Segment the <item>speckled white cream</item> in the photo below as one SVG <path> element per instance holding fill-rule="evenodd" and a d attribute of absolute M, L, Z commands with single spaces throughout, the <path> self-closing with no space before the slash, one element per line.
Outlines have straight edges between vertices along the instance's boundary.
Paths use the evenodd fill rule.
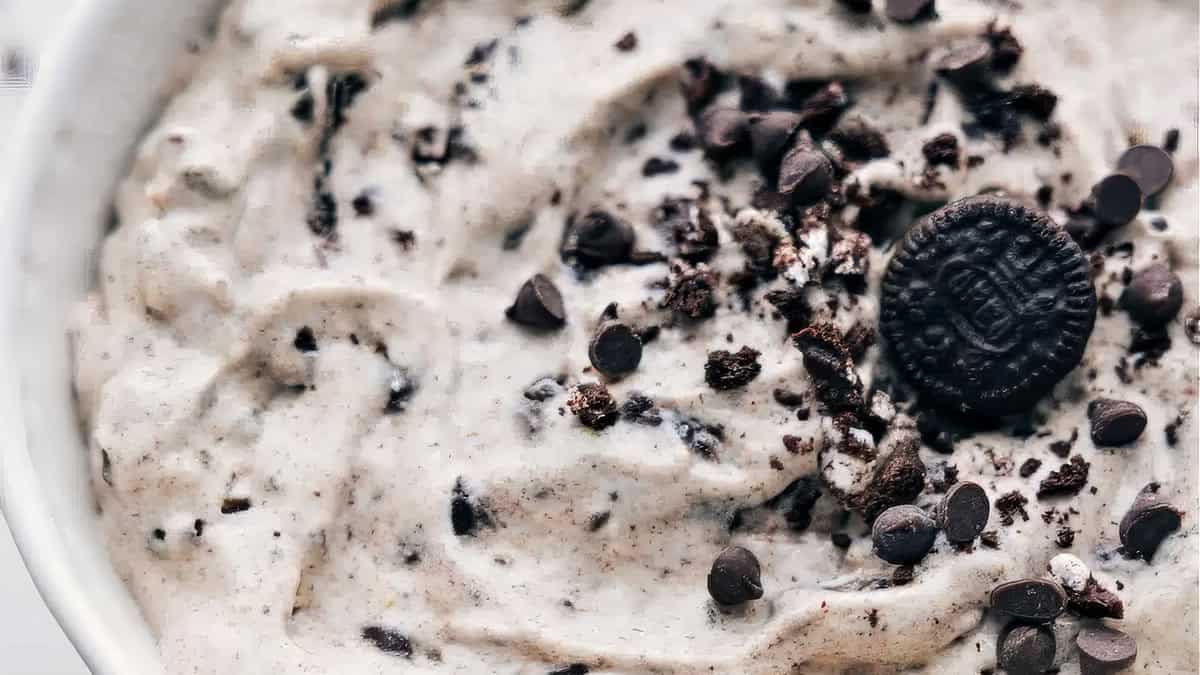
<path fill-rule="evenodd" d="M 1031 199 L 1038 186 L 1053 185 L 1055 204 L 1074 204 L 1108 171 L 1131 137 L 1157 142 L 1169 127 L 1182 129 L 1174 183 L 1151 210 L 1113 237 L 1136 244 L 1131 258 L 1108 257 L 1098 289 L 1114 297 L 1123 268 L 1168 260 L 1185 282 L 1186 309 L 1196 305 L 1198 226 L 1195 4 L 1119 1 L 1009 3 L 938 0 L 939 20 L 914 27 L 850 19 L 831 0 L 599 0 L 565 20 L 549 11 L 555 3 L 517 0 L 433 1 L 416 18 L 371 31 L 369 0 L 234 0 L 217 33 L 182 72 L 177 93 L 143 142 L 117 200 L 120 225 L 104 243 L 97 288 L 84 307 L 76 336 L 76 386 L 92 453 L 95 489 L 117 568 L 144 609 L 172 673 L 543 673 L 569 663 L 586 663 L 594 673 L 973 673 L 992 665 L 1001 620 L 985 611 L 988 590 L 1002 580 L 1046 574 L 1058 526 L 1038 516 L 1052 507 L 1074 508 L 1072 551 L 1111 585 L 1119 580 L 1141 673 L 1189 673 L 1197 670 L 1197 353 L 1177 320 L 1169 326 L 1174 348 L 1156 365 L 1118 381 L 1114 368 L 1125 353 L 1131 325 L 1121 311 L 1099 318 L 1081 368 L 1060 384 L 1039 428 L 1050 436 L 981 433 L 959 443 L 950 461 L 994 496 L 1017 488 L 1031 499 L 1029 520 L 998 528 L 1000 548 L 958 552 L 942 540 L 903 587 L 872 588 L 893 569 L 876 558 L 857 518 L 849 523 L 853 544 L 833 547 L 829 532 L 840 521 L 828 490 L 805 534 L 764 527 L 730 537 L 727 518 L 738 508 L 761 504 L 798 477 L 817 473 L 822 420 L 801 421 L 771 399 L 778 385 L 809 392 L 800 354 L 786 340 L 783 322 L 763 317 L 762 291 L 804 281 L 826 263 L 818 232 L 782 278 L 757 291 L 749 314 L 726 295 L 715 319 L 665 330 L 633 375 L 609 386 L 618 399 L 637 389 L 654 397 L 667 422 L 657 427 L 623 423 L 598 434 L 560 413 L 564 394 L 536 407 L 521 392 L 539 376 L 565 373 L 571 383 L 588 382 L 587 341 L 602 308 L 617 301 L 624 319 L 644 326 L 667 319 L 650 284 L 666 275 L 665 265 L 608 268 L 579 282 L 558 260 L 562 226 L 568 213 L 601 206 L 630 219 L 644 248 L 665 248 L 648 214 L 666 195 L 693 196 L 695 179 L 714 179 L 698 153 L 670 154 L 667 139 L 688 126 L 675 82 L 680 62 L 701 54 L 734 71 L 860 80 L 857 109 L 887 134 L 892 157 L 867 164 L 846 180 L 893 188 L 924 201 L 970 195 L 991 186 Z M 1010 80 L 1039 82 L 1060 95 L 1061 157 L 1028 140 L 1006 155 L 992 139 L 963 139 L 960 104 L 944 86 L 928 126 L 919 125 L 929 56 L 995 18 L 1010 24 L 1027 50 Z M 318 127 L 301 125 L 288 112 L 298 96 L 287 74 L 306 69 L 315 92 L 329 71 L 362 70 L 370 82 L 334 138 L 330 186 L 340 217 L 336 243 L 315 238 L 305 225 L 318 151 Z M 1188 514 L 1149 565 L 1115 555 L 1118 522 L 1142 485 L 1153 480 Z M 734 543 L 753 550 L 763 564 L 764 598 L 743 611 L 718 612 L 706 595 L 708 565 L 722 547 Z M 554 279 L 565 296 L 568 325 L 553 335 L 533 335 L 503 318 L 520 282 L 539 271 Z M 1137 401 L 1150 425 L 1134 446 L 1101 451 L 1087 436 L 1086 401 L 1100 395 Z M 480 160 L 451 164 L 435 176 L 414 171 L 408 144 L 427 125 L 463 124 Z M 1073 450 L 1092 463 L 1089 485 L 1076 499 L 1037 502 L 1035 488 L 1060 461 L 1046 450 L 1050 441 L 1080 432 Z M 704 384 L 708 349 L 754 347 L 762 352 L 762 374 L 742 391 L 715 392 Z M 961 137 L 967 153 L 986 158 L 970 171 L 941 169 L 936 185 L 922 179 L 921 143 L 942 131 Z M 452 89 L 473 44 L 500 38 L 486 83 L 469 85 L 476 107 L 453 106 Z M 868 294 L 818 313 L 842 326 L 875 321 L 877 279 L 888 252 L 873 250 Z M 670 422 L 688 416 L 727 427 L 715 461 L 690 453 Z M 448 515 L 456 481 L 489 511 L 494 526 L 457 538 Z M 412 659 L 388 655 L 361 640 L 363 625 L 383 625 L 410 637 Z M 402 367 L 419 385 L 405 412 L 383 415 L 390 383 Z M 720 221 L 722 247 L 713 268 L 728 275 L 745 260 L 728 233 L 735 218 Z M 753 190 L 753 170 L 713 188 L 744 206 Z M 639 170 L 649 156 L 673 156 L 682 169 L 672 175 L 643 179 Z M 1063 673 L 1078 673 L 1070 646 L 1072 619 L 1058 625 Z M 518 251 L 502 251 L 504 234 L 524 221 L 533 226 Z M 304 355 L 291 345 L 300 326 L 313 328 L 320 350 Z M 354 218 L 350 200 L 370 190 L 377 212 Z M 780 443 L 785 433 L 811 441 L 816 452 L 791 454 Z M 875 377 L 879 348 L 872 348 L 858 373 L 867 384 Z M 612 46 L 627 31 L 637 32 L 637 50 L 623 54 Z M 1168 447 L 1163 426 L 1184 414 L 1177 444 Z M 649 131 L 636 145 L 622 142 L 627 129 L 643 121 Z M 1036 456 L 1044 466 L 1027 480 L 1013 468 Z M 250 499 L 243 512 L 219 512 L 227 496 Z M 392 229 L 412 230 L 411 250 L 391 240 Z M 591 514 L 612 511 L 593 533 Z"/>

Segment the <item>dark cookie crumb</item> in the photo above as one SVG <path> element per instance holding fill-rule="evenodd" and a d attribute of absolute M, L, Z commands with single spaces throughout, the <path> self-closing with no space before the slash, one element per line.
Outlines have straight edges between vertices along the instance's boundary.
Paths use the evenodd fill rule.
<path fill-rule="evenodd" d="M 798 532 L 806 530 L 811 524 L 813 507 L 821 496 L 820 481 L 816 476 L 804 476 L 790 483 L 782 492 L 765 502 L 765 506 L 781 513 L 791 530 Z"/>
<path fill-rule="evenodd" d="M 931 166 L 943 165 L 955 168 L 959 167 L 960 154 L 957 136 L 949 133 L 944 133 L 936 136 L 925 143 L 922 149 L 923 155 Z"/>
<path fill-rule="evenodd" d="M 1068 600 L 1067 608 L 1087 618 L 1100 619 L 1108 618 L 1115 619 L 1123 619 L 1124 615 L 1123 603 L 1117 595 L 1099 584 L 1094 577 L 1089 577 L 1082 591 L 1073 591 L 1067 588 Z"/>
<path fill-rule="evenodd" d="M 225 498 L 220 508 L 220 513 L 228 515 L 248 511 L 251 507 L 251 501 L 247 498 L 238 498 Z"/>
<path fill-rule="evenodd" d="M 587 529 L 591 532 L 596 532 L 605 526 L 609 521 L 611 517 L 611 511 L 603 511 L 591 515 L 588 520 Z"/>
<path fill-rule="evenodd" d="M 776 402 L 783 406 L 791 408 L 799 407 L 804 404 L 805 400 L 803 393 L 784 388 L 776 388 L 773 392 L 773 397 Z"/>
<path fill-rule="evenodd" d="M 669 148 L 674 151 L 684 153 L 694 151 L 698 146 L 699 142 L 695 135 L 689 132 L 680 132 L 671 138 L 669 142 Z"/>
<path fill-rule="evenodd" d="M 410 639 L 395 630 L 378 626 L 365 626 L 361 632 L 361 637 L 383 652 L 390 654 L 407 658 L 411 658 L 413 648 Z"/>
<path fill-rule="evenodd" d="M 662 422 L 662 417 L 659 409 L 655 407 L 652 399 L 638 392 L 631 392 L 629 398 L 621 405 L 621 416 L 624 420 L 648 426 L 659 426 Z"/>
<path fill-rule="evenodd" d="M 876 329 L 872 326 L 860 321 L 852 325 L 843 336 L 843 340 L 854 362 L 860 361 L 868 349 L 876 343 L 877 337 Z"/>
<path fill-rule="evenodd" d="M 722 390 L 729 390 L 744 386 L 759 375 L 762 366 L 757 362 L 760 352 L 747 346 L 743 346 L 738 352 L 731 352 L 724 350 L 717 350 L 709 353 L 707 362 L 705 366 L 705 380 L 713 389 Z"/>
<path fill-rule="evenodd" d="M 1070 437 L 1066 440 L 1053 441 L 1049 446 L 1049 450 L 1056 455 L 1064 459 L 1068 457 L 1075 441 L 1078 439 L 1078 428 L 1073 429 Z"/>
<path fill-rule="evenodd" d="M 946 493 L 952 486 L 958 482 L 958 471 L 957 467 L 943 462 L 935 465 L 931 471 L 930 486 L 933 492 L 938 493 Z"/>
<path fill-rule="evenodd" d="M 693 267 L 683 263 L 677 263 L 673 267 L 670 283 L 665 300 L 668 307 L 691 319 L 702 319 L 711 317 L 715 313 L 717 305 L 715 296 L 717 283 L 715 275 L 703 264 Z"/>
<path fill-rule="evenodd" d="M 561 667 L 549 672 L 548 675 L 586 675 L 591 671 L 587 665 L 580 663 L 574 663 L 569 665 Z"/>
<path fill-rule="evenodd" d="M 908 442 L 900 442 L 886 459 L 880 462 L 868 487 L 855 502 L 867 523 L 872 523 L 878 515 L 891 507 L 911 503 L 922 492 L 925 482 L 926 469 L 918 453 L 918 444 L 915 438 Z"/>
<path fill-rule="evenodd" d="M 706 459 L 716 459 L 716 451 L 725 437 L 725 430 L 723 425 L 717 424 L 707 424 L 693 418 L 681 418 L 675 424 L 675 430 L 677 435 L 690 449 Z"/>
<path fill-rule="evenodd" d="M 642 168 L 642 175 L 645 177 L 653 177 L 665 174 L 671 174 L 677 172 L 681 166 L 674 160 L 657 157 L 650 157 L 644 164 Z"/>
<path fill-rule="evenodd" d="M 634 50 L 638 45 L 638 40 L 637 35 L 631 31 L 624 34 L 614 45 L 617 50 L 623 52 L 629 52 Z"/>
<path fill-rule="evenodd" d="M 595 383 L 586 383 L 574 387 L 568 396 L 567 405 L 571 412 L 576 415 L 585 426 L 595 430 L 602 430 L 616 423 L 619 417 L 616 402 L 603 384 Z"/>
<path fill-rule="evenodd" d="M 861 382 L 854 371 L 851 355 L 843 341 L 841 333 L 832 323 L 817 323 L 792 336 L 793 343 L 804 355 L 804 366 L 814 381 L 818 399 L 833 411 L 858 410 L 864 405 L 864 400 Z"/>
<path fill-rule="evenodd" d="M 997 498 L 994 503 L 1001 516 L 1001 523 L 1006 526 L 1011 526 L 1015 521 L 1014 516 L 1019 514 L 1023 521 L 1029 521 L 1029 515 L 1025 508 L 1029 500 L 1025 496 L 1018 491 L 1014 490 Z"/>
<path fill-rule="evenodd" d="M 1057 530 L 1055 542 L 1058 547 L 1063 548 L 1069 548 L 1073 545 L 1076 532 L 1066 526 L 1062 526 Z"/>
<path fill-rule="evenodd" d="M 993 530 L 994 531 L 986 531 L 980 534 L 980 541 L 982 545 L 988 548 L 995 549 L 999 549 L 999 537 L 998 532 Z"/>
<path fill-rule="evenodd" d="M 395 2 L 387 3 L 375 10 L 371 18 L 371 29 L 377 29 L 390 22 L 410 20 L 420 9 L 425 0 L 399 0 Z"/>
<path fill-rule="evenodd" d="M 1059 469 L 1050 473 L 1041 483 L 1037 492 L 1037 498 L 1070 495 L 1075 495 L 1086 485 L 1090 466 L 1080 455 L 1074 455 L 1068 463 L 1064 463 Z"/>

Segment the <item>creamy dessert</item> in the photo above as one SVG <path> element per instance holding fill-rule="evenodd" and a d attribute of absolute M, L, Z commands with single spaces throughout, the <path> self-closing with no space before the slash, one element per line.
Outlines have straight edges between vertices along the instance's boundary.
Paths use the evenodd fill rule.
<path fill-rule="evenodd" d="M 1191 3 L 802 0 L 403 0 L 233 0 L 206 45 L 191 45 L 164 112 L 139 146 L 74 337 L 78 402 L 90 448 L 98 507 L 116 568 L 141 606 L 170 673 L 780 673 L 1195 672 L 1197 668 L 1197 245 L 1197 17 Z"/>

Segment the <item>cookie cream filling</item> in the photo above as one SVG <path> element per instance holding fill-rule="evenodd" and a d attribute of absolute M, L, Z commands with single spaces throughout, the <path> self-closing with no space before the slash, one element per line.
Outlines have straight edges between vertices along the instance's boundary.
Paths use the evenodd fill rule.
<path fill-rule="evenodd" d="M 1066 551 L 1125 602 L 1121 628 L 1137 640 L 1137 672 L 1196 671 L 1197 347 L 1186 327 L 1198 290 L 1197 8 L 1178 2 L 1148 11 L 1120 0 L 1017 4 L 938 0 L 934 15 L 908 24 L 820 0 L 520 1 L 232 0 L 209 43 L 188 57 L 161 117 L 142 142 L 116 197 L 119 225 L 103 242 L 97 285 L 77 320 L 75 382 L 93 463 L 96 495 L 115 566 L 146 613 L 169 673 L 702 673 L 975 672 L 994 667 L 1003 618 L 988 608 L 990 589 L 1007 579 L 1078 575 Z M 1131 142 L 1157 143 L 1170 128 L 1181 132 L 1171 183 L 1130 222 L 1088 245 L 1101 311 L 1081 362 L 1030 415 L 967 431 L 920 407 L 875 340 L 880 279 L 897 238 L 922 211 L 986 190 L 1038 206 L 1066 225 Z M 695 122 L 707 108 L 799 109 L 816 150 L 832 156 L 832 186 L 816 205 L 782 204 L 753 160 L 720 158 Z M 867 518 L 901 500 L 932 511 L 954 479 L 978 482 L 995 502 L 985 538 L 962 548 L 943 539 L 910 571 L 874 555 Z M 935 68 L 946 51 L 983 37 L 992 50 L 998 88 L 1034 83 L 1058 96 L 1051 110 L 991 119 Z M 1131 272 L 1165 261 L 1183 281 L 1184 309 L 1164 329 L 1170 348 L 1137 349 L 1134 324 L 1116 303 Z M 1144 485 L 1187 513 L 1149 562 L 1121 556 L 1117 524 Z M 705 584 L 714 558 L 734 544 L 759 560 L 763 597 L 730 609 L 713 603 Z M 802 353 L 789 335 L 814 324 L 843 334 L 834 381 L 861 385 L 863 418 L 847 421 L 816 371 L 823 342 Z M 1147 412 L 1147 429 L 1132 446 L 1098 449 L 1088 433 L 1088 401 L 1102 397 L 1134 401 Z M 588 350 L 598 326 L 613 316 L 636 331 L 644 350 L 634 372 L 612 380 L 593 369 Z M 525 283 L 540 273 L 561 293 L 565 326 L 536 329 L 505 316 Z M 564 233 L 597 212 L 629 225 L 632 249 L 617 236 L 564 256 Z M 1072 639 L 1082 619 L 1065 613 L 1055 624 L 1061 673 L 1078 672 Z M 1127 60 L 1112 44 L 1160 46 Z"/>

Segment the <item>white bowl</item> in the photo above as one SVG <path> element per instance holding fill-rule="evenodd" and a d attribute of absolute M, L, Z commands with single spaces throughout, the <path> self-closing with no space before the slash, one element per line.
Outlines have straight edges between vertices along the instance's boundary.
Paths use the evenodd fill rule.
<path fill-rule="evenodd" d="M 11 173 L 0 202 L 0 344 L 7 362 L 0 374 L 0 503 L 23 557 L 44 600 L 95 675 L 148 675 L 162 672 L 152 633 L 110 562 L 97 524 L 96 505 L 90 486 L 87 453 L 75 409 L 71 385 L 72 359 L 66 331 L 75 305 L 92 285 L 95 253 L 107 221 L 114 187 L 125 172 L 135 143 L 160 108 L 165 82 L 187 39 L 205 31 L 220 0 L 82 0 L 66 24 L 59 40 L 43 62 L 39 81 L 26 104 L 5 169 Z"/>

